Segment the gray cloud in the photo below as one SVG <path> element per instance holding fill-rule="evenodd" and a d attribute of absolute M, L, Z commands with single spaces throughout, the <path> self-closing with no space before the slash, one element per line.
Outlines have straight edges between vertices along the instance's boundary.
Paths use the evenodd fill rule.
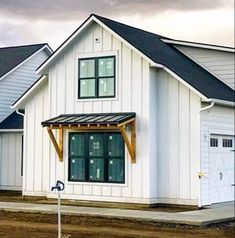
<path fill-rule="evenodd" d="M 0 0 L 0 14 L 5 16 L 26 19 L 54 20 L 58 21 L 71 20 L 87 17 L 90 13 L 94 13 L 110 17 L 114 16 L 139 14 L 148 16 L 159 12 L 171 10 L 182 11 L 204 10 L 213 9 L 224 7 L 233 7 L 233 0 L 36 0 L 38 1 L 30 0 Z"/>
<path fill-rule="evenodd" d="M 26 44 L 30 43 L 30 41 L 35 40 L 34 36 L 29 30 L 25 25 L 18 25 L 16 26 L 6 22 L 0 22 L 0 45 L 4 46 L 7 45 L 20 45 L 23 41 L 25 45 Z"/>

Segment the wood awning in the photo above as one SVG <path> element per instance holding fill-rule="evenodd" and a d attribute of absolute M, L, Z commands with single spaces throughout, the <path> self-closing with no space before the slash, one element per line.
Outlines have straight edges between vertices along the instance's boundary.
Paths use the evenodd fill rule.
<path fill-rule="evenodd" d="M 97 130 L 108 131 L 117 130 L 121 132 L 124 141 L 126 145 L 131 158 L 131 163 L 136 163 L 136 157 L 135 159 L 136 149 L 136 121 L 135 123 L 136 114 L 132 112 L 126 113 L 103 113 L 93 114 L 95 113 L 89 114 L 63 114 L 45 121 L 41 123 L 43 127 L 47 127 L 47 130 L 56 151 L 60 161 L 63 161 L 63 132 L 67 129 L 71 129 L 79 131 L 84 131 Z M 58 143 L 52 131 L 53 129 L 59 131 L 58 139 Z M 128 125 L 131 129 L 131 138 L 129 139 L 126 129 Z"/>

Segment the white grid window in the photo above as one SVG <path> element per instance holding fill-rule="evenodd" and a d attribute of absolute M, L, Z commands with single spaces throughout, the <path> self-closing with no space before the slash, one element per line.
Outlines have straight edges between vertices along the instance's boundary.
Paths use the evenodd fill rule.
<path fill-rule="evenodd" d="M 210 138 L 210 147 L 218 147 L 218 138 Z"/>
<path fill-rule="evenodd" d="M 223 143 L 222 141 L 223 145 L 222 143 L 223 147 L 232 147 L 233 145 L 232 146 L 233 142 L 232 139 L 223 139 Z"/>

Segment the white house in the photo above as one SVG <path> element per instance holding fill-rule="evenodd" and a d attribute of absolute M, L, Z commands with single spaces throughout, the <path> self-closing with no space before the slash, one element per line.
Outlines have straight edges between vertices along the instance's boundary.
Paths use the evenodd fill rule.
<path fill-rule="evenodd" d="M 67 199 L 153 204 L 158 203 L 184 204 L 201 206 L 219 202 L 234 200 L 234 155 L 234 48 L 194 43 L 174 40 L 135 28 L 93 14 L 36 70 L 41 77 L 30 90 L 26 93 L 13 105 L 13 109 L 24 109 L 24 159 L 23 195 L 44 196 L 51 198 L 56 196 L 50 189 L 58 178 L 66 183 L 62 198 Z"/>
<path fill-rule="evenodd" d="M 10 107 L 36 80 L 38 76 L 35 71 L 37 67 L 45 61 L 52 52 L 47 44 L 39 44 L 33 45 L 8 47 L 0 48 L 0 189 L 7 190 L 22 190 L 22 179 L 23 171 L 22 167 L 23 153 L 23 116 L 13 111 Z"/>

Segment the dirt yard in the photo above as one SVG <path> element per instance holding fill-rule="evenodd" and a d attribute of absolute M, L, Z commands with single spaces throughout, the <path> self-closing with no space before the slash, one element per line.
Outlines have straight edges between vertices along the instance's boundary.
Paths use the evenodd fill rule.
<path fill-rule="evenodd" d="M 205 228 L 192 227 L 188 226 L 172 226 L 152 223 L 152 224 L 128 220 L 103 218 L 84 216 L 62 216 L 62 231 L 65 238 L 105 237 L 110 238 L 122 237 L 155 238 L 166 238 L 171 237 L 180 238 L 184 237 L 207 238 L 220 238 L 224 237 L 231 238 L 235 238 L 234 223 L 226 223 Z M 18 213 L 0 211 L 0 238 L 57 238 L 57 215 Z"/>

